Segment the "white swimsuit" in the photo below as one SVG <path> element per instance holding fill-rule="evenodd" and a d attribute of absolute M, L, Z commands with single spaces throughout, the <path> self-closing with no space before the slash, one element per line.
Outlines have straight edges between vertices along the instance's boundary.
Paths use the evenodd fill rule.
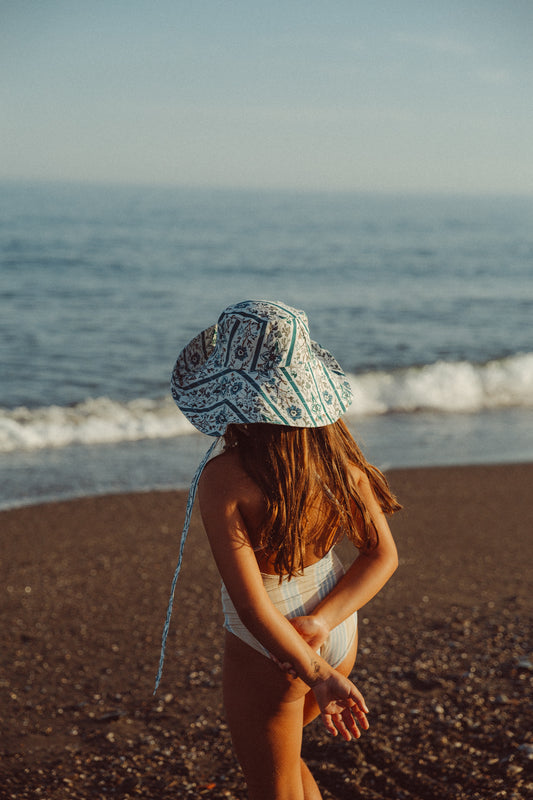
<path fill-rule="evenodd" d="M 290 578 L 283 576 L 280 583 L 278 575 L 261 573 L 264 585 L 274 606 L 288 619 L 310 614 L 321 600 L 328 595 L 344 573 L 344 567 L 332 548 L 321 560 L 305 568 L 302 574 Z M 334 669 L 344 660 L 354 641 L 357 630 L 357 612 L 355 612 L 331 631 L 328 638 L 319 649 L 319 653 Z M 267 657 L 272 657 L 266 649 L 248 630 L 241 621 L 224 584 L 222 583 L 221 593 L 225 628 L 244 642 Z"/>

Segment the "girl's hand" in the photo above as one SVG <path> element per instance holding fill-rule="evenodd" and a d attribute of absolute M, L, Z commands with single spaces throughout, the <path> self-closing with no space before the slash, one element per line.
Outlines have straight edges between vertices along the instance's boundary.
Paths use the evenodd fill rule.
<path fill-rule="evenodd" d="M 350 741 L 352 736 L 357 739 L 362 735 L 358 725 L 365 731 L 370 727 L 366 716 L 368 709 L 362 695 L 352 682 L 334 669 L 330 676 L 316 683 L 312 688 L 320 710 L 322 720 L 328 731 L 335 736 L 339 733 L 346 741 Z"/>
<path fill-rule="evenodd" d="M 293 626 L 306 642 L 316 651 L 317 651 L 326 640 L 330 634 L 330 630 L 326 623 L 320 617 L 312 615 L 294 617 L 289 620 Z"/>

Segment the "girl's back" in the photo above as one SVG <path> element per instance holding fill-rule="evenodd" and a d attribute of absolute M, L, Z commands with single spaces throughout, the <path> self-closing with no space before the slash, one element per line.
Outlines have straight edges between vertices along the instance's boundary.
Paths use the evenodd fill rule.
<path fill-rule="evenodd" d="M 231 447 L 211 460 L 204 470 L 204 475 L 217 483 L 226 496 L 228 501 L 236 504 L 240 511 L 261 572 L 265 574 L 276 574 L 274 555 L 261 545 L 261 528 L 267 512 L 267 503 L 264 493 L 255 481 L 244 468 L 238 447 Z M 322 498 L 318 494 L 313 502 L 309 503 L 305 511 L 306 519 L 300 521 L 303 538 L 302 548 L 303 568 L 310 566 L 324 557 L 331 547 L 340 537 L 341 531 L 328 530 L 328 515 Z M 355 483 L 362 472 L 353 465 L 353 478 Z"/>

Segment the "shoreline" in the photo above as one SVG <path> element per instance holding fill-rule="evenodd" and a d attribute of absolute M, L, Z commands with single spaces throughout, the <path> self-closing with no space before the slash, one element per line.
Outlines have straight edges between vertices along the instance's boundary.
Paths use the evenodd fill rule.
<path fill-rule="evenodd" d="M 173 490 L 188 487 L 197 465 L 207 450 L 210 438 L 195 431 L 191 435 L 102 444 L 73 444 L 57 448 L 21 450 L 0 454 L 0 509 L 54 501 L 76 497 L 153 490 Z M 422 467 L 530 463 L 533 457 L 533 417 L 530 409 L 504 409 L 474 414 L 447 414 L 428 413 L 382 415 L 373 417 L 347 418 L 348 425 L 369 461 L 384 470 Z"/>
<path fill-rule="evenodd" d="M 162 683 L 157 697 L 152 696 L 162 628 L 187 495 L 183 490 L 100 495 L 0 510 L 2 586 L 0 772 L 5 797 L 29 798 L 172 797 L 246 798 L 241 775 L 232 753 L 221 701 L 222 634 L 218 575 L 195 509 L 177 588 Z M 392 469 L 386 473 L 404 508 L 390 523 L 400 552 L 400 568 L 384 589 L 360 614 L 360 649 L 353 676 L 371 708 L 371 728 L 358 742 L 347 745 L 331 739 L 316 722 L 305 730 L 303 752 L 326 798 L 376 800 L 401 796 L 407 800 L 462 800 L 524 797 L 531 788 L 527 775 L 533 758 L 532 715 L 529 702 L 533 672 L 532 636 L 533 508 L 530 499 L 533 463 Z"/>
<path fill-rule="evenodd" d="M 109 489 L 91 489 L 54 494 L 50 493 L 42 496 L 35 496 L 24 499 L 20 498 L 6 499 L 0 502 L 0 513 L 15 511 L 26 508 L 32 508 L 97 498 L 103 499 L 128 495 L 141 495 L 173 493 L 188 493 L 188 484 L 183 483 L 177 484 L 169 482 L 141 487 L 113 487 Z M 507 460 L 500 461 L 494 460 L 451 463 L 409 464 L 402 466 L 391 466 L 375 464 L 388 476 L 416 471 L 481 469 L 485 468 L 496 469 L 528 467 L 533 465 L 533 461 L 529 458 L 520 459 L 511 457 Z M 196 460 L 189 470 L 191 479 L 196 467 Z M 199 455 L 197 461 L 199 462 L 205 451 L 200 447 L 198 451 Z"/>

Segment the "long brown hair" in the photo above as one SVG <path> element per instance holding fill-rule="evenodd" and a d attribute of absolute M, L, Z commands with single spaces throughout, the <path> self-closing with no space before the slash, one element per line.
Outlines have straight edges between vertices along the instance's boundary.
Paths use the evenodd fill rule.
<path fill-rule="evenodd" d="M 259 531 L 258 546 L 273 556 L 273 564 L 277 574 L 293 576 L 303 568 L 305 550 L 320 541 L 323 552 L 327 552 L 342 532 L 360 549 L 372 550 L 378 543 L 378 535 L 364 502 L 360 496 L 349 468 L 355 464 L 367 475 L 378 502 L 385 513 L 393 513 L 401 508 L 382 473 L 367 461 L 343 421 L 339 420 L 329 426 L 314 428 L 300 428 L 264 423 L 228 426 L 224 439 L 227 447 L 237 446 L 243 467 L 261 490 L 265 499 L 265 512 Z M 314 522 L 320 517 L 319 531 Z"/>

